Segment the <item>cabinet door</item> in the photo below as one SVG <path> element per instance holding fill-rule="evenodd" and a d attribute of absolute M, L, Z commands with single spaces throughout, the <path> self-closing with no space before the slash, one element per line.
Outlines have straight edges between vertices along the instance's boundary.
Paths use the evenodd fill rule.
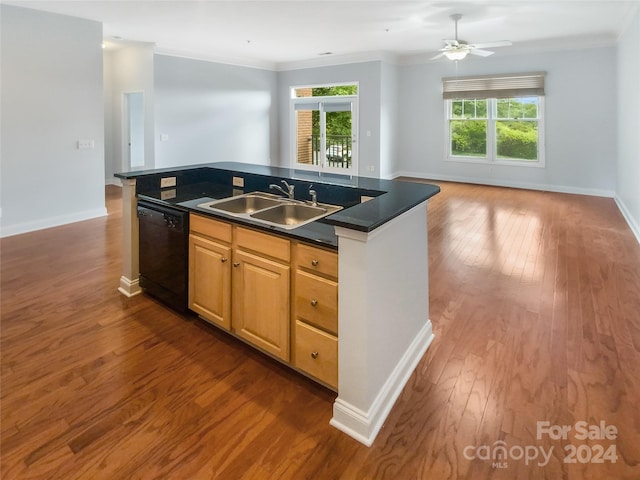
<path fill-rule="evenodd" d="M 289 312 L 290 290 L 289 266 L 266 259 L 237 249 L 234 253 L 233 286 L 233 307 L 234 329 L 235 333 L 265 351 L 285 361 L 289 361 Z"/>
<path fill-rule="evenodd" d="M 230 247 L 211 241 L 195 235 L 190 235 L 189 246 L 189 308 L 208 320 L 227 330 L 231 330 L 231 251 Z"/>

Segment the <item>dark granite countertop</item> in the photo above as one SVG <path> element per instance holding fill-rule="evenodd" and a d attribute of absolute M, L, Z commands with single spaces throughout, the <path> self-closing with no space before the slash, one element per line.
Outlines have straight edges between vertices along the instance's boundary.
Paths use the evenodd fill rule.
<path fill-rule="evenodd" d="M 136 192 L 139 198 L 173 206 L 177 208 L 222 218 L 291 237 L 307 240 L 336 248 L 337 240 L 333 226 L 338 226 L 364 232 L 370 232 L 435 195 L 441 190 L 437 185 L 362 177 L 352 177 L 312 173 L 285 168 L 230 162 L 222 162 L 209 164 L 118 173 L 116 177 L 123 179 L 136 179 Z M 290 230 L 286 230 L 250 222 L 243 222 L 232 216 L 214 214 L 210 210 L 200 209 L 197 205 L 214 199 L 225 198 L 237 193 L 246 193 L 252 191 L 269 191 L 268 184 L 279 183 L 281 179 L 285 179 L 296 186 L 296 198 L 307 201 L 310 185 L 318 192 L 318 202 L 338 204 L 345 208 L 318 221 Z M 160 179 L 168 176 L 176 176 L 177 182 L 176 187 L 160 188 Z M 244 178 L 244 188 L 240 189 L 232 187 L 232 179 L 235 175 Z M 361 204 L 362 196 L 374 198 Z"/>

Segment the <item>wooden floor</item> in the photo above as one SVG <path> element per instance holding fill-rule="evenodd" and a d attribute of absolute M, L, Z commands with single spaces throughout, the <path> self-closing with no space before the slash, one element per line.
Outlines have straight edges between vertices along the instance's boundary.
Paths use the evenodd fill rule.
<path fill-rule="evenodd" d="M 2 239 L 1 408 L 1 479 L 348 479 L 640 479 L 640 247 L 611 199 L 443 183 L 442 192 L 429 203 L 430 315 L 436 337 L 370 449 L 328 425 L 335 395 L 193 317 L 176 315 L 145 295 L 128 299 L 119 294 L 121 215 L 118 187 L 107 187 L 109 217 Z M 576 439 L 575 423 L 582 421 L 589 425 L 614 425 L 616 439 Z M 564 441 L 537 437 L 537 422 L 574 426 Z M 618 459 L 594 463 L 614 447 Z M 486 460 L 500 446 L 507 447 L 507 456 Z M 545 463 L 539 448 L 553 451 Z M 540 455 L 533 461 L 521 456 L 535 451 Z"/>

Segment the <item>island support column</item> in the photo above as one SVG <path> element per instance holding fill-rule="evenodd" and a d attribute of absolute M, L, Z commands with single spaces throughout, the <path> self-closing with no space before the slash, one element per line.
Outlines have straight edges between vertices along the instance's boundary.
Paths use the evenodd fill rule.
<path fill-rule="evenodd" d="M 429 310 L 427 226 L 427 201 L 368 233 L 336 226 L 339 252 L 338 396 L 334 404 L 331 424 L 367 446 L 371 445 L 412 373 L 433 339 Z"/>
<path fill-rule="evenodd" d="M 136 179 L 123 179 L 122 198 L 122 251 L 123 271 L 120 281 L 120 285 L 118 289 L 123 295 L 130 297 L 141 293 L 141 289 L 139 283 L 139 253 L 138 249 L 139 241 L 139 231 L 137 214 Z"/>

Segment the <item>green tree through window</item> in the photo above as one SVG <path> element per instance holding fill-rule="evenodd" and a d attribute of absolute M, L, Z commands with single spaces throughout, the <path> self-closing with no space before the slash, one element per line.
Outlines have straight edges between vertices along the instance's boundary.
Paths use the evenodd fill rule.
<path fill-rule="evenodd" d="M 492 99 L 456 99 L 450 101 L 449 125 L 451 156 L 456 157 L 488 157 L 488 146 L 489 139 L 495 139 L 495 159 L 508 160 L 537 161 L 539 157 L 539 97 L 524 97 L 522 98 Z"/>
<path fill-rule="evenodd" d="M 333 135 L 344 136 L 351 135 L 352 130 L 352 126 L 351 122 L 352 118 L 351 112 L 333 112 L 332 115 L 326 117 L 326 131 L 327 135 Z M 357 95 L 358 85 L 343 85 L 339 86 L 317 87 L 312 89 L 312 97 L 323 96 L 340 96 Z M 319 112 L 314 110 L 312 118 L 313 132 L 319 132 Z"/>

